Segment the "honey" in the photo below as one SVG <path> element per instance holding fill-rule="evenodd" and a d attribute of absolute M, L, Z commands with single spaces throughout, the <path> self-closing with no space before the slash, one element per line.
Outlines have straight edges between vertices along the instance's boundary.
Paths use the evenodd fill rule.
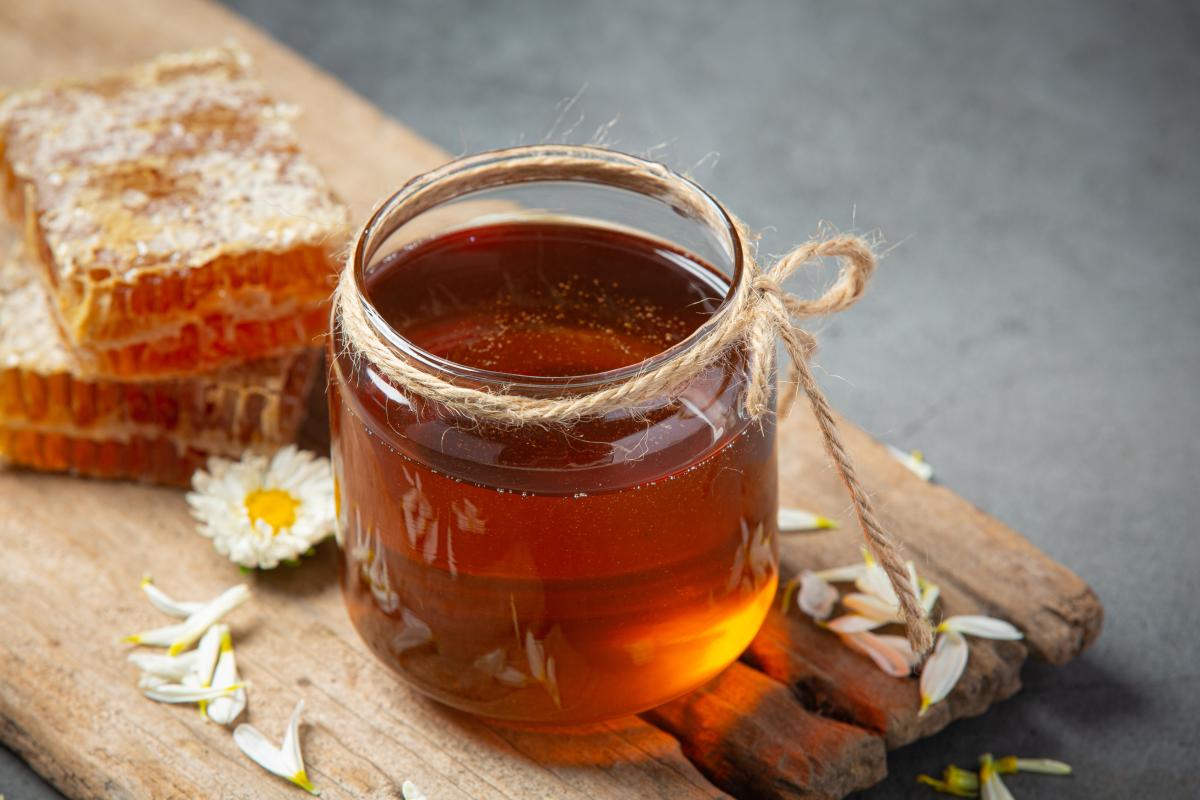
<path fill-rule="evenodd" d="M 738 656 L 760 626 L 777 586 L 776 470 L 772 421 L 750 422 L 740 410 L 744 364 L 736 351 L 657 405 L 561 425 L 503 426 L 461 417 L 383 378 L 367 361 L 346 356 L 336 324 L 331 342 L 331 403 L 343 589 L 351 619 L 373 651 L 416 687 L 443 703 L 485 716 L 538 725 L 589 722 L 648 709 L 703 684 Z M 719 309 L 730 284 L 725 275 L 682 248 L 629 230 L 581 223 L 527 220 L 469 226 L 412 244 L 381 259 L 365 273 L 366 296 L 383 321 L 401 337 L 407 355 L 468 385 L 498 386 L 534 394 L 622 380 L 648 359 L 668 357 Z"/>

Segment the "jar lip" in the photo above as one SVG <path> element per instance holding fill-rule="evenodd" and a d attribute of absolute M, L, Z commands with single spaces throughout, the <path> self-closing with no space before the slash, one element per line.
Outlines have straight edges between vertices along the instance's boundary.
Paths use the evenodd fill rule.
<path fill-rule="evenodd" d="M 745 267 L 741 237 L 736 224 L 724 207 L 696 182 L 659 163 L 605 148 L 574 145 L 526 145 L 483 152 L 454 160 L 412 178 L 377 207 L 357 237 L 351 252 L 353 278 L 356 282 L 358 299 L 371 326 L 391 347 L 430 370 L 484 386 L 501 387 L 507 392 L 542 394 L 556 390 L 585 390 L 618 383 L 680 357 L 728 314 L 742 279 Z M 366 284 L 366 267 L 376 251 L 399 227 L 446 201 L 463 195 L 451 195 L 421 207 L 419 203 L 406 215 L 402 209 L 432 187 L 463 172 L 498 162 L 551 157 L 605 161 L 658 173 L 692 193 L 722 223 L 720 232 L 726 237 L 734 268 L 721 301 L 713 313 L 684 339 L 645 360 L 603 372 L 569 376 L 539 376 L 495 371 L 467 366 L 426 351 L 390 325 L 372 303 Z M 485 185 L 473 186 L 467 193 L 493 188 L 564 179 L 523 175 L 507 179 L 500 177 Z M 572 178 L 575 182 L 602 183 L 584 178 Z"/>

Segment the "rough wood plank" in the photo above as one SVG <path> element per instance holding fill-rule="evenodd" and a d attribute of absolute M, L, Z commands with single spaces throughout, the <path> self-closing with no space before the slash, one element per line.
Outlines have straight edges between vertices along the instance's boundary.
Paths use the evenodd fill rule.
<path fill-rule="evenodd" d="M 651 711 L 645 717 L 682 740 L 685 752 L 713 782 L 739 797 L 836 799 L 880 781 L 887 774 L 883 741 L 858 727 L 807 713 L 785 685 L 737 662 L 700 690 Z"/>

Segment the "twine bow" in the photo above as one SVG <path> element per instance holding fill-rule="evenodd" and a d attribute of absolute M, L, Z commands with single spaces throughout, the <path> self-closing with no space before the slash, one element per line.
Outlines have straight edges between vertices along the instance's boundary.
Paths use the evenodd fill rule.
<path fill-rule="evenodd" d="M 751 377 L 746 399 L 747 409 L 754 416 L 769 409 L 769 395 L 760 387 L 768 385 L 776 335 L 783 340 L 797 381 L 787 383 L 779 398 L 780 411 L 785 414 L 793 402 L 797 386 L 805 392 L 820 429 L 827 453 L 850 496 L 869 551 L 885 572 L 897 597 L 908 638 L 916 654 L 926 655 L 933 645 L 933 634 L 918 595 L 894 542 L 880 524 L 869 495 L 862 487 L 853 462 L 840 437 L 833 411 L 811 372 L 808 361 L 817 343 L 814 337 L 799 326 L 798 321 L 808 317 L 836 313 L 850 307 L 861 297 L 878 261 L 870 247 L 861 237 L 841 235 L 826 239 L 812 240 L 793 249 L 766 271 L 755 275 L 751 284 L 761 299 L 763 310 L 753 329 Z M 786 293 L 781 284 L 795 271 L 817 258 L 837 257 L 841 265 L 837 281 L 820 297 L 808 300 Z M 766 376 L 763 380 L 755 379 L 760 372 Z"/>
<path fill-rule="evenodd" d="M 916 653 L 925 655 L 932 646 L 932 632 L 894 541 L 882 528 L 838 432 L 835 417 L 807 364 L 816 340 L 798 325 L 805 318 L 839 312 L 853 305 L 863 293 L 877 262 L 866 241 L 850 234 L 812 240 L 792 250 L 764 272 L 756 263 L 750 236 L 719 204 L 661 165 L 597 148 L 562 146 L 530 146 L 471 156 L 421 176 L 381 207 L 369 221 L 348 258 L 335 295 L 337 329 L 351 358 L 367 358 L 378 372 L 406 390 L 469 418 L 507 425 L 564 425 L 589 416 L 661 404 L 736 347 L 746 352 L 748 371 L 744 407 L 753 419 L 770 413 L 776 336 L 782 338 L 793 365 L 797 383 L 786 385 L 779 406 L 787 410 L 799 385 L 809 399 L 829 455 L 852 500 L 869 551 L 884 570 L 897 596 L 909 639 Z M 370 243 L 375 225 L 389 216 L 402 201 L 410 217 L 461 193 L 528 180 L 578 180 L 604 183 L 665 200 L 678 210 L 721 226 L 732 222 L 738 231 L 742 272 L 721 309 L 689 339 L 686 348 L 620 382 L 553 397 L 522 395 L 506 387 L 482 388 L 454 383 L 417 366 L 382 338 L 377 327 L 382 323 L 361 294 L 360 277 L 377 243 Z M 785 280 L 802 266 L 825 256 L 840 260 L 839 278 L 824 295 L 807 301 L 782 290 Z"/>

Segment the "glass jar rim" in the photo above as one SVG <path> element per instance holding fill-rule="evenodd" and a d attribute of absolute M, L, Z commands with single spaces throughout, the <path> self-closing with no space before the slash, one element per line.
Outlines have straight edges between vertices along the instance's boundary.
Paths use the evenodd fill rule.
<path fill-rule="evenodd" d="M 358 235 L 351 251 L 352 273 L 365 316 L 376 333 L 394 350 L 432 371 L 487 387 L 503 387 L 503 391 L 536 395 L 568 390 L 574 392 L 618 383 L 673 360 L 687 352 L 728 314 L 746 267 L 741 237 L 736 222 L 715 198 L 694 181 L 657 162 L 605 148 L 575 145 L 528 145 L 487 151 L 453 160 L 412 178 L 377 207 Z M 502 187 L 568 179 L 526 172 L 506 177 L 503 173 L 460 194 L 451 194 L 423 206 L 418 202 L 423 193 L 466 172 L 496 163 L 543 159 L 547 157 L 610 162 L 622 166 L 650 171 L 668 178 L 673 185 L 686 191 L 721 223 L 719 232 L 729 250 L 733 269 L 720 304 L 706 320 L 682 340 L 645 360 L 607 371 L 570 376 L 539 376 L 495 371 L 467 366 L 426 351 L 390 325 L 372 302 L 366 284 L 367 266 L 377 251 L 397 229 L 426 212 L 472 193 Z M 605 185 L 602 181 L 576 176 L 569 181 Z M 626 186 L 616 187 L 631 192 L 636 190 Z M 662 201 L 649 192 L 642 195 Z"/>

